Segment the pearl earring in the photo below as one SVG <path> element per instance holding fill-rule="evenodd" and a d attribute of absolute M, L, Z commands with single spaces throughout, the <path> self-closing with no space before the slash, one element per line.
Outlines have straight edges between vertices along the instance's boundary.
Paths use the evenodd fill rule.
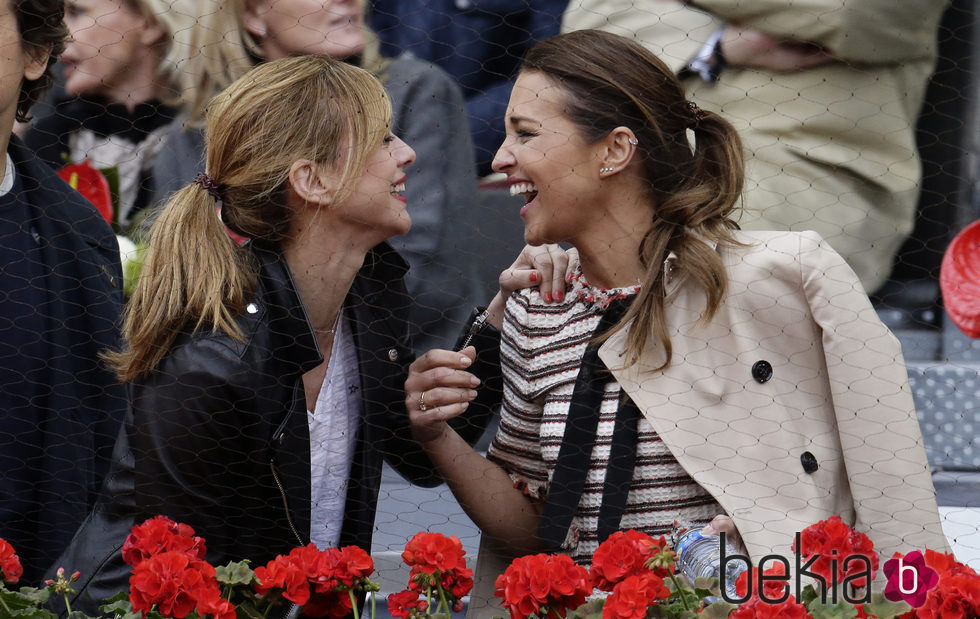
<path fill-rule="evenodd" d="M 608 173 L 614 171 L 614 167 L 601 167 L 599 171 L 601 172 L 599 173 Z"/>

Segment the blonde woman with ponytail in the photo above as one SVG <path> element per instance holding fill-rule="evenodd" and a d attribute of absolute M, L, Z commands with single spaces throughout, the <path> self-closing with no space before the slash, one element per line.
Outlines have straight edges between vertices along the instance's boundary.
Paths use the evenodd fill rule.
<path fill-rule="evenodd" d="M 677 521 L 724 533 L 755 562 L 772 553 L 791 559 L 795 532 L 835 514 L 870 537 L 883 557 L 922 548 L 946 549 L 900 346 L 877 317 L 854 272 L 813 232 L 741 232 L 734 223 L 744 172 L 740 138 L 727 121 L 688 102 L 677 79 L 661 61 L 636 42 L 609 33 L 583 30 L 548 39 L 529 51 L 512 93 L 505 122 L 507 137 L 494 159 L 495 170 L 508 174 L 513 193 L 524 195 L 525 238 L 530 244 L 568 242 L 578 250 L 581 264 L 558 294 L 532 288 L 513 293 L 497 316 L 504 395 L 500 426 L 486 457 L 472 450 L 446 422 L 466 408 L 470 375 L 487 378 L 493 367 L 462 367 L 451 354 L 436 350 L 412 365 L 405 396 L 415 433 L 470 516 L 503 556 L 541 551 L 563 551 L 587 566 L 598 544 L 615 530 L 636 529 L 656 536 L 674 533 Z M 507 563 L 488 567 L 494 555 L 486 543 L 480 557 L 482 579 L 470 609 L 478 615 L 492 597 L 492 579 Z"/>
<path fill-rule="evenodd" d="M 71 608 L 96 614 L 99 601 L 126 587 L 129 570 L 117 552 L 132 525 L 159 514 L 187 524 L 207 540 L 207 558 L 215 564 L 247 558 L 256 566 L 311 541 L 321 547 L 354 544 L 370 550 L 383 458 L 414 484 L 434 485 L 441 480 L 410 434 L 402 387 L 411 358 L 404 311 L 411 305 L 402 280 L 408 267 L 385 242 L 412 225 L 402 194 L 414 151 L 390 132 L 391 106 L 382 85 L 365 70 L 324 56 L 301 56 L 263 63 L 230 85 L 207 106 L 206 164 L 195 180 L 174 194 L 150 231 L 148 253 L 124 321 L 125 347 L 108 358 L 130 393 L 131 413 L 115 449 L 114 468 L 100 502 L 59 564 L 76 566 L 84 574 Z M 458 429 L 475 441 L 485 425 L 473 408 Z M 240 246 L 230 238 L 227 229 L 251 240 Z"/>

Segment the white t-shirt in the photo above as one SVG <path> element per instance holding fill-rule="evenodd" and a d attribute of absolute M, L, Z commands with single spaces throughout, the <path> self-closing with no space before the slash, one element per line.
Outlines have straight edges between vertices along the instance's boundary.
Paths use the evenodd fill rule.
<path fill-rule="evenodd" d="M 310 539 L 321 549 L 337 546 L 344 517 L 347 489 L 354 451 L 358 420 L 360 415 L 360 378 L 355 347 L 347 320 L 343 317 L 338 324 L 324 381 L 318 396 L 315 412 L 308 411 L 311 471 L 311 524 Z"/>

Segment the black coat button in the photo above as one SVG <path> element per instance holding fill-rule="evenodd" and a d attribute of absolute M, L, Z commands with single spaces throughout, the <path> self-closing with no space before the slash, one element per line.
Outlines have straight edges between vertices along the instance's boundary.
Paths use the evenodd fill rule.
<path fill-rule="evenodd" d="M 752 375 L 755 380 L 760 383 L 764 383 L 771 379 L 773 374 L 773 370 L 772 365 L 767 361 L 761 360 L 754 363 L 752 367 Z"/>
<path fill-rule="evenodd" d="M 818 468 L 818 463 L 815 457 L 811 452 L 807 451 L 801 455 L 801 463 L 805 472 L 811 474 L 815 472 Z"/>

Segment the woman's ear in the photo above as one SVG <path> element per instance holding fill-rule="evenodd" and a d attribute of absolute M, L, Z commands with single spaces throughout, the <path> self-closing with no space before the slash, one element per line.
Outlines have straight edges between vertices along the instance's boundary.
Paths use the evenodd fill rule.
<path fill-rule="evenodd" d="M 309 160 L 303 159 L 295 161 L 291 166 L 288 177 L 288 181 L 293 192 L 303 203 L 310 204 L 320 207 L 326 207 L 332 204 L 336 190 L 334 178 L 324 166 Z"/>
<path fill-rule="evenodd" d="M 638 143 L 633 131 L 626 127 L 621 126 L 615 128 L 601 140 L 599 147 L 599 159 L 601 163 L 600 174 L 606 176 L 620 172 L 628 166 L 635 154 Z"/>
<path fill-rule="evenodd" d="M 52 49 L 52 45 L 29 45 L 25 44 L 23 49 L 26 59 L 23 78 L 27 80 L 37 80 L 44 74 L 47 68 L 49 59 Z"/>
<path fill-rule="evenodd" d="M 153 45 L 164 39 L 167 34 L 165 30 L 157 20 L 144 18 L 144 26 L 139 35 L 139 42 L 147 47 Z"/>
<path fill-rule="evenodd" d="M 247 2 L 246 7 L 242 16 L 242 23 L 246 30 L 254 37 L 261 39 L 267 34 L 268 28 L 265 22 L 264 17 L 266 10 L 262 2 Z"/>

